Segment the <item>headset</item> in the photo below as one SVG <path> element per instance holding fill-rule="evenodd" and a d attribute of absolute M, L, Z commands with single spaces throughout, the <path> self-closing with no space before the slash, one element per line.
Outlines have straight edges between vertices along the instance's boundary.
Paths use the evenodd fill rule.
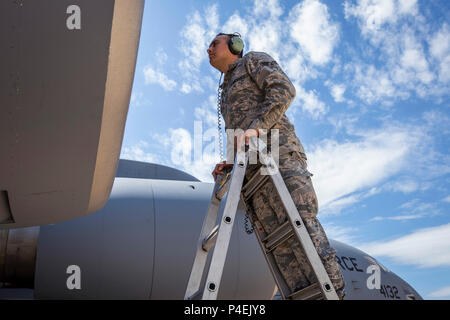
<path fill-rule="evenodd" d="M 243 56 L 244 43 L 239 33 L 237 32 L 231 34 L 221 33 L 217 34 L 216 37 L 220 35 L 225 35 L 229 37 L 228 43 L 228 47 L 231 53 L 236 55 Z M 222 72 L 219 81 L 219 85 L 217 91 L 217 106 L 218 128 L 219 144 L 220 162 L 223 162 L 223 151 L 222 138 L 221 121 L 220 117 L 221 113 L 221 100 L 222 88 L 220 84 L 223 74 Z"/>
<path fill-rule="evenodd" d="M 231 53 L 240 56 L 241 58 L 243 54 L 244 44 L 240 34 L 236 32 L 232 34 L 221 33 L 217 34 L 216 37 L 220 35 L 225 35 L 229 37 L 228 43 L 228 47 Z"/>
<path fill-rule="evenodd" d="M 232 34 L 219 33 L 216 37 L 220 35 L 227 35 L 229 38 L 228 43 L 228 47 L 231 53 L 235 55 L 239 55 L 242 58 L 243 55 L 244 43 L 239 33 L 236 32 Z M 223 162 L 222 137 L 220 116 L 221 112 L 221 100 L 222 90 L 221 81 L 223 74 L 222 72 L 219 80 L 219 84 L 217 92 L 217 105 L 218 127 L 219 142 L 220 158 L 220 162 Z M 253 226 L 249 227 L 249 218 L 246 212 L 245 217 L 245 229 L 247 234 L 250 234 L 254 232 Z"/>

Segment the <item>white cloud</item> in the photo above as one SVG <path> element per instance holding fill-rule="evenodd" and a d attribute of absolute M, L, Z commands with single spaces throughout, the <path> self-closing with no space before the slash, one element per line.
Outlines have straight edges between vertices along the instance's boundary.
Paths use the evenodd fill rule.
<path fill-rule="evenodd" d="M 450 34 L 449 25 L 446 23 L 444 23 L 439 31 L 431 38 L 429 42 L 430 46 L 430 51 L 433 57 L 434 57 L 441 60 L 443 59 L 449 54 L 450 50 Z"/>
<path fill-rule="evenodd" d="M 215 164 L 219 163 L 219 157 L 213 152 L 207 150 L 202 153 L 201 159 L 196 160 L 192 162 L 185 166 L 185 170 L 193 175 L 203 182 L 207 182 L 212 183 L 214 182 L 213 177 L 211 174 L 215 166 Z"/>
<path fill-rule="evenodd" d="M 179 128 L 177 129 L 169 129 L 169 142 L 168 149 L 171 155 L 171 165 L 179 169 L 191 174 L 203 182 L 213 182 L 213 178 L 211 174 L 214 168 L 215 164 L 219 162 L 219 154 L 216 150 L 218 144 L 216 138 L 217 132 L 217 128 L 203 129 L 204 130 L 196 139 L 201 139 L 199 145 L 197 145 L 190 133 L 185 128 Z M 199 150 L 195 150 L 195 148 L 199 148 Z"/>
<path fill-rule="evenodd" d="M 331 93 L 335 102 L 344 102 L 345 100 L 344 95 L 346 88 L 346 86 L 342 84 L 331 85 Z"/>
<path fill-rule="evenodd" d="M 227 21 L 222 28 L 221 32 L 226 33 L 232 33 L 237 32 L 242 35 L 241 36 L 244 41 L 244 44 L 247 37 L 247 36 L 249 28 L 247 21 L 240 16 L 239 13 L 234 13 Z"/>
<path fill-rule="evenodd" d="M 186 57 L 185 62 L 185 66 L 189 69 L 197 71 L 202 61 L 206 59 L 206 51 L 208 43 L 208 40 L 211 41 L 214 34 L 207 30 L 206 22 L 197 10 L 191 15 L 189 16 L 187 25 L 182 29 L 181 33 L 183 40 L 181 50 Z M 205 12 L 211 12 L 215 15 L 214 10 L 217 6 L 212 7 L 214 8 L 208 7 Z M 211 23 L 217 19 L 211 19 Z"/>
<path fill-rule="evenodd" d="M 347 20 L 356 19 L 364 39 L 369 41 L 369 47 L 364 40 L 360 46 L 365 54 L 376 58 L 381 64 L 377 67 L 368 63 L 352 62 L 354 73 L 353 86 L 356 90 L 359 98 L 369 104 L 380 103 L 387 105 L 393 105 L 396 99 L 406 100 L 414 93 L 421 98 L 436 97 L 440 98 L 448 93 L 448 88 L 444 86 L 450 79 L 450 54 L 447 54 L 450 34 L 446 23 L 434 36 L 429 35 L 430 25 L 418 10 L 418 3 L 414 0 L 358 0 L 358 1 L 345 1 L 344 9 Z M 431 50 L 426 50 L 425 45 L 428 41 Z"/>
<path fill-rule="evenodd" d="M 311 90 L 307 92 L 305 89 L 296 83 L 294 83 L 296 90 L 296 97 L 292 105 L 301 105 L 302 109 L 307 112 L 311 115 L 314 120 L 319 118 L 328 112 L 328 108 L 325 103 L 320 100 L 315 91 Z"/>
<path fill-rule="evenodd" d="M 130 108 L 134 106 L 139 107 L 140 107 L 144 105 L 149 105 L 151 104 L 144 96 L 143 92 L 133 90 L 130 99 Z"/>
<path fill-rule="evenodd" d="M 180 87 L 180 91 L 182 91 L 184 93 L 190 93 L 192 91 L 192 87 L 188 84 L 187 83 L 183 83 L 181 89 Z"/>
<path fill-rule="evenodd" d="M 310 75 L 311 77 L 311 73 L 310 73 L 303 57 L 300 53 L 297 53 L 290 56 L 285 65 L 285 69 L 286 73 L 293 81 L 298 81 L 296 82 L 303 83 Z"/>
<path fill-rule="evenodd" d="M 355 63 L 350 67 L 354 72 L 354 78 L 351 86 L 356 89 L 356 95 L 362 100 L 369 104 L 381 103 L 385 105 L 392 105 L 395 100 L 405 100 L 411 97 L 411 93 L 414 92 L 421 97 L 441 93 L 433 87 L 434 74 L 430 71 L 428 63 L 423 53 L 423 49 L 416 45 L 410 47 L 403 45 L 404 50 L 402 54 L 390 59 L 387 63 L 388 67 L 382 67 L 378 69 L 373 65 L 367 65 L 363 63 Z"/>
<path fill-rule="evenodd" d="M 398 5 L 399 13 L 404 14 L 411 14 L 413 15 L 417 14 L 418 11 L 417 0 L 399 0 L 398 3 Z"/>
<path fill-rule="evenodd" d="M 342 130 L 347 131 L 351 131 L 353 126 L 358 122 L 359 118 L 359 117 L 352 115 L 348 113 L 344 114 L 341 114 L 343 113 L 331 116 L 328 117 L 328 121 L 329 121 L 331 125 L 335 127 L 335 131 L 338 132 Z"/>
<path fill-rule="evenodd" d="M 219 31 L 227 33 L 238 32 L 242 35 L 245 45 L 245 52 L 252 51 L 264 51 L 273 57 L 286 71 L 294 82 L 302 83 L 308 79 L 315 79 L 318 73 L 314 68 L 315 64 L 322 66 L 330 61 L 339 38 L 339 27 L 337 23 L 332 22 L 326 5 L 316 0 L 308 0 L 293 7 L 287 18 L 283 16 L 283 9 L 278 0 L 267 1 L 255 0 L 251 9 L 243 12 L 235 12 L 225 20 L 224 24 L 220 27 L 218 15 L 218 4 L 206 7 L 203 15 L 198 9 L 188 15 L 187 22 L 181 31 L 182 43 L 180 48 L 185 57 L 178 64 L 183 80 L 180 89 L 182 93 L 189 93 L 195 91 L 202 92 L 204 87 L 209 86 L 209 82 L 205 84 L 202 78 L 198 76 L 202 64 L 207 58 L 206 52 L 207 46 L 212 39 Z M 312 100 L 317 94 L 310 92 L 302 98 Z M 316 109 L 320 113 L 325 110 L 322 103 Z M 307 110 L 312 110 L 311 104 Z M 317 112 L 312 112 L 317 116 Z"/>
<path fill-rule="evenodd" d="M 446 202 L 450 203 L 450 195 L 448 196 L 442 200 L 445 202 Z"/>
<path fill-rule="evenodd" d="M 399 207 L 405 214 L 399 217 L 404 216 L 418 218 L 426 217 L 435 216 L 440 214 L 440 210 L 437 208 L 436 203 L 432 202 L 433 203 L 423 202 L 419 198 L 415 198 L 403 204 Z M 406 220 L 401 218 L 397 219 L 393 219 L 397 217 L 391 217 L 390 220 Z"/>
<path fill-rule="evenodd" d="M 434 79 L 434 75 L 429 71 L 429 66 L 425 56 L 423 48 L 418 44 L 415 36 L 407 34 L 403 38 L 404 50 L 400 58 L 401 65 L 404 69 L 413 71 L 412 79 L 416 79 L 426 84 L 430 83 Z"/>
<path fill-rule="evenodd" d="M 341 205 L 354 203 L 366 196 L 358 195 L 348 198 L 352 193 L 361 191 L 375 186 L 384 180 L 404 169 L 408 164 L 408 157 L 419 148 L 420 142 L 424 140 L 424 136 L 418 128 L 394 127 L 384 127 L 377 130 L 369 130 L 352 133 L 358 138 L 353 141 L 340 143 L 332 140 L 321 141 L 307 153 L 310 170 L 314 175 L 313 181 L 320 205 L 326 212 L 339 212 Z"/>
<path fill-rule="evenodd" d="M 182 41 L 180 49 L 185 58 L 179 62 L 178 66 L 181 72 L 182 77 L 186 80 L 180 89 L 184 93 L 189 93 L 193 91 L 203 92 L 201 78 L 198 76 L 202 62 L 206 60 L 207 56 L 206 51 L 211 41 L 217 33 L 219 20 L 217 3 L 205 8 L 203 17 L 198 11 L 195 11 L 187 17 L 187 23 L 182 29 L 180 33 L 182 38 Z"/>
<path fill-rule="evenodd" d="M 447 298 L 445 299 L 450 299 L 450 286 L 449 286 L 438 289 L 432 292 L 427 295 L 429 298 L 433 298 L 437 299 L 441 298 L 442 299 Z"/>
<path fill-rule="evenodd" d="M 218 28 L 219 24 L 218 5 L 214 4 L 207 7 L 206 6 L 205 13 L 205 24 L 206 30 L 205 35 L 207 36 L 211 36 L 215 35 L 215 32 L 211 30 L 215 30 Z M 212 40 L 212 38 L 210 39 L 205 39 L 207 44 Z"/>
<path fill-rule="evenodd" d="M 186 94 L 187 94 L 193 91 L 202 92 L 204 91 L 199 82 L 198 81 L 194 81 L 189 83 L 183 82 L 181 87 L 180 90 L 182 92 Z"/>
<path fill-rule="evenodd" d="M 285 27 L 288 23 L 289 19 L 282 18 L 283 10 L 278 1 L 255 1 L 252 10 L 246 15 L 235 13 L 226 21 L 222 28 L 222 32 L 239 32 L 242 36 L 245 43 L 245 52 L 252 51 L 262 51 L 267 53 L 280 63 L 293 82 L 298 81 L 302 82 L 309 78 L 315 78 L 317 73 L 315 70 L 308 66 L 304 56 L 306 54 L 300 51 L 298 43 L 293 40 L 289 35 L 289 30 Z M 320 34 L 321 27 L 326 24 L 321 20 L 312 22 L 323 23 L 315 28 L 320 33 L 312 35 L 314 42 L 310 46 L 312 51 L 318 48 L 311 47 L 313 45 L 326 47 L 328 45 L 320 37 L 326 34 Z M 321 9 L 326 12 L 326 5 L 321 5 Z M 295 16 L 291 13 L 291 18 L 293 24 Z M 317 57 L 317 51 L 314 56 Z"/>
<path fill-rule="evenodd" d="M 350 5 L 347 1 L 344 4 L 344 10 L 347 19 L 352 15 L 358 18 L 361 25 L 362 32 L 367 33 L 379 30 L 381 26 L 385 23 L 391 22 L 395 21 L 396 16 L 395 13 L 395 4 L 394 0 L 362 0 L 358 1 L 358 5 L 354 6 Z"/>
<path fill-rule="evenodd" d="M 360 201 L 360 195 L 350 195 L 352 196 L 344 197 L 330 201 L 329 203 L 325 203 L 320 209 L 320 213 L 323 215 L 335 215 L 341 213 L 342 210 L 347 207 Z M 317 192 L 317 188 L 320 188 L 320 183 L 316 189 L 316 193 Z M 319 202 L 322 203 L 322 201 Z"/>
<path fill-rule="evenodd" d="M 161 133 L 153 133 L 152 137 L 153 141 L 155 141 L 157 145 L 163 146 L 165 150 L 169 147 L 170 143 L 170 138 L 167 134 Z"/>
<path fill-rule="evenodd" d="M 254 6 L 253 11 L 254 15 L 261 18 L 278 18 L 283 12 L 278 2 L 278 0 L 255 0 L 254 2 Z"/>
<path fill-rule="evenodd" d="M 217 115 L 217 108 L 216 101 L 217 97 L 213 95 L 209 95 L 208 100 L 202 103 L 201 107 L 196 107 L 195 110 L 194 114 L 196 119 L 201 121 L 205 123 L 209 127 L 213 127 L 217 128 L 217 124 L 218 120 Z M 223 119 L 222 122 L 223 124 Z"/>
<path fill-rule="evenodd" d="M 163 48 L 159 47 L 155 54 L 157 62 L 159 65 L 163 65 L 167 61 L 168 57 Z"/>
<path fill-rule="evenodd" d="M 357 95 L 360 99 L 365 101 L 370 104 L 381 101 L 386 98 L 393 98 L 399 95 L 400 93 L 396 91 L 396 89 L 390 77 L 389 73 L 384 71 L 378 70 L 372 65 L 368 66 L 355 65 L 355 75 L 354 82 L 358 89 Z"/>
<path fill-rule="evenodd" d="M 429 42 L 430 46 L 430 51 L 433 58 L 437 60 L 439 71 L 439 80 L 444 83 L 450 82 L 450 29 L 448 24 L 444 23 L 440 30 L 434 34 Z"/>
<path fill-rule="evenodd" d="M 369 220 L 372 221 L 377 221 L 388 220 L 401 221 L 419 219 L 425 217 L 425 215 L 423 214 L 418 214 L 414 215 L 403 215 L 387 217 L 383 217 L 377 216 Z"/>
<path fill-rule="evenodd" d="M 358 234 L 358 229 L 354 227 L 350 227 L 337 225 L 334 223 L 323 223 L 322 225 L 326 233 L 328 238 L 349 244 L 355 241 L 356 236 L 354 235 Z"/>
<path fill-rule="evenodd" d="M 160 157 L 157 155 L 150 152 L 146 152 L 145 149 L 147 149 L 149 145 L 146 141 L 140 140 L 138 143 L 132 146 L 124 146 L 121 151 L 120 158 L 123 159 L 133 160 L 154 163 L 160 163 Z"/>
<path fill-rule="evenodd" d="M 378 41 L 379 31 L 387 24 L 393 24 L 397 22 L 400 17 L 407 15 L 417 15 L 417 4 L 415 0 L 358 0 L 356 5 L 351 4 L 349 0 L 344 3 L 344 9 L 346 20 L 353 16 L 357 18 L 363 35 L 374 37 L 374 40 Z"/>
<path fill-rule="evenodd" d="M 327 6 L 316 0 L 307 0 L 294 6 L 289 15 L 288 24 L 290 28 L 290 35 L 295 42 L 299 44 L 300 48 L 304 51 L 307 57 L 313 64 L 322 65 L 330 61 L 334 49 L 339 39 L 339 26 L 331 21 L 328 11 Z"/>
<path fill-rule="evenodd" d="M 264 1 L 256 0 L 254 3 L 253 9 L 250 16 L 245 17 L 249 24 L 249 31 L 247 34 L 248 43 L 249 43 L 247 51 L 260 51 L 265 52 L 273 57 L 275 60 L 280 61 L 281 47 L 282 47 L 281 38 L 283 34 L 282 25 L 280 18 L 283 12 L 277 0 Z"/>
<path fill-rule="evenodd" d="M 271 56 L 276 60 L 279 61 L 280 55 L 280 43 L 281 45 L 280 36 L 281 33 L 280 28 L 281 26 L 278 20 L 269 20 L 261 22 L 260 24 L 255 24 L 248 35 L 249 43 L 249 51 L 258 51 L 265 52 Z"/>
<path fill-rule="evenodd" d="M 354 105 L 354 101 L 344 98 L 353 93 L 367 104 L 379 104 L 392 107 L 396 100 L 406 100 L 414 93 L 421 98 L 434 97 L 442 97 L 448 93 L 448 88 L 443 85 L 450 80 L 450 58 L 448 40 L 450 36 L 448 24 L 444 24 L 441 29 L 432 36 L 427 33 L 430 29 L 425 18 L 420 14 L 417 0 L 348 0 L 343 4 L 347 20 L 355 19 L 360 27 L 363 36 L 373 47 L 366 47 L 367 41 L 360 41 L 363 50 L 376 57 L 379 63 L 363 62 L 356 57 L 346 67 L 341 69 L 335 64 L 333 76 L 340 76 L 335 73 L 346 73 L 348 82 L 331 88 L 332 96 L 336 102 L 345 102 Z M 283 13 L 283 9 L 278 0 L 263 1 L 255 0 L 250 10 L 237 12 L 226 18 L 225 22 L 221 27 L 219 16 L 220 11 L 217 4 L 208 6 L 203 10 L 196 10 L 189 15 L 186 24 L 181 32 L 182 40 L 181 49 L 185 57 L 178 65 L 183 77 L 180 88 L 182 93 L 203 92 L 205 87 L 209 87 L 209 82 L 199 77 L 200 67 L 207 57 L 205 51 L 209 42 L 217 32 L 240 32 L 243 36 L 246 46 L 246 50 L 265 51 L 277 60 L 297 86 L 303 85 L 308 80 L 323 76 L 315 68 L 322 67 L 331 61 L 340 61 L 339 53 L 334 53 L 339 41 L 340 28 L 338 23 L 333 21 L 326 5 L 317 0 L 305 0 L 293 6 L 286 17 Z M 316 119 L 329 111 L 319 100 L 314 90 L 307 92 L 303 90 L 299 101 L 308 103 L 305 107 Z M 313 100 L 320 103 L 316 106 L 312 105 Z M 430 46 L 430 51 L 425 47 L 427 41 Z M 355 49 L 351 56 L 357 56 Z"/>
<path fill-rule="evenodd" d="M 192 139 L 190 133 L 186 129 L 182 128 L 176 129 L 169 129 L 170 142 L 171 146 L 170 145 L 171 151 L 171 160 L 175 165 L 184 166 L 185 163 L 190 163 L 191 161 Z"/>
<path fill-rule="evenodd" d="M 335 72 L 353 73 L 353 78 L 347 77 L 348 82 L 330 86 L 331 94 L 336 102 L 344 102 L 353 88 L 359 98 L 369 104 L 393 105 L 397 99 L 407 100 L 414 92 L 423 97 L 432 94 L 445 94 L 445 88 L 435 86 L 438 76 L 433 73 L 436 67 L 432 60 L 441 61 L 447 56 L 448 46 L 440 43 L 448 37 L 448 27 L 444 26 L 433 37 L 429 37 L 430 47 L 429 53 L 424 46 L 424 28 L 420 27 L 421 18 L 416 0 L 374 1 L 346 1 L 345 6 L 347 19 L 356 18 L 360 25 L 362 33 L 378 51 L 372 51 L 373 55 L 381 52 L 377 66 L 355 60 Z M 318 1 L 308 0 L 294 6 L 286 19 L 281 17 L 283 12 L 277 1 L 266 2 L 256 1 L 252 11 L 247 14 L 236 12 L 227 19 L 222 29 L 206 35 L 208 31 L 218 23 L 217 6 L 208 7 L 212 17 L 207 21 L 196 10 L 190 17 L 182 33 L 188 54 L 198 49 L 198 42 L 207 44 L 218 31 L 230 32 L 239 31 L 249 44 L 247 49 L 266 51 L 279 61 L 296 86 L 297 96 L 292 106 L 300 106 L 315 119 L 319 119 L 330 110 L 320 98 L 317 91 L 304 89 L 304 81 L 323 76 L 313 68 L 339 59 L 332 56 L 339 39 L 339 25 L 331 20 L 326 6 Z M 327 140 L 321 147 L 324 155 L 317 148 L 315 156 L 325 159 L 318 171 L 335 179 L 326 185 L 315 177 L 315 181 L 323 185 L 321 202 L 337 212 L 349 204 L 359 201 L 367 195 L 353 193 L 372 187 L 403 169 L 407 155 L 418 145 L 417 130 L 410 136 L 406 127 L 397 130 L 392 127 L 386 130 L 394 135 L 394 141 L 389 141 L 391 137 L 383 132 L 386 128 L 374 132 L 374 136 L 359 135 L 357 141 L 341 143 Z M 187 54 L 180 66 L 184 66 L 185 78 L 180 89 L 185 93 L 202 90 L 196 74 L 207 55 L 202 51 L 199 56 Z M 410 193 L 415 191 L 420 187 L 419 183 L 411 179 L 404 179 L 395 183 L 390 183 L 379 189 Z M 196 108 L 196 117 L 211 125 L 217 121 L 214 109 L 206 105 Z M 351 161 L 337 164 L 335 172 L 332 164 L 326 164 L 327 152 L 339 160 L 343 155 Z M 449 170 L 442 166 L 429 169 L 436 171 Z M 338 120 L 335 127 L 342 126 Z M 288 110 L 295 113 L 295 107 Z"/>
<path fill-rule="evenodd" d="M 417 208 L 419 203 L 420 203 L 420 199 L 416 198 L 402 204 L 400 207 L 401 208 L 411 210 L 409 209 L 413 209 Z"/>
<path fill-rule="evenodd" d="M 419 183 L 416 181 L 409 178 L 404 178 L 397 181 L 394 181 L 387 183 L 383 186 L 383 190 L 389 191 L 400 192 L 404 193 L 405 194 L 411 193 L 418 190 L 419 188 Z"/>
<path fill-rule="evenodd" d="M 151 84 L 155 83 L 161 85 L 165 91 L 173 91 L 177 84 L 174 80 L 169 79 L 166 75 L 161 72 L 154 70 L 152 67 L 148 66 L 143 69 L 146 84 Z"/>
<path fill-rule="evenodd" d="M 444 134 L 446 135 L 450 134 L 450 116 L 446 114 L 446 113 L 439 110 L 429 110 L 424 112 L 422 118 L 425 123 L 432 128 L 433 128 L 439 132 Z"/>
<path fill-rule="evenodd" d="M 153 135 L 153 139 L 160 148 L 164 150 L 166 155 L 165 164 L 186 172 L 194 176 L 204 182 L 214 182 L 211 173 L 215 165 L 220 159 L 217 124 L 217 117 L 215 101 L 216 97 L 212 94 L 207 100 L 202 103 L 200 107 L 195 107 L 194 118 L 195 116 L 193 135 L 184 128 L 170 129 L 165 133 Z"/>
<path fill-rule="evenodd" d="M 375 257 L 383 256 L 390 258 L 397 264 L 415 265 L 421 268 L 446 266 L 450 266 L 450 224 L 444 225 L 417 230 L 410 234 L 393 240 L 382 241 L 361 245 L 360 244 L 359 248 Z"/>

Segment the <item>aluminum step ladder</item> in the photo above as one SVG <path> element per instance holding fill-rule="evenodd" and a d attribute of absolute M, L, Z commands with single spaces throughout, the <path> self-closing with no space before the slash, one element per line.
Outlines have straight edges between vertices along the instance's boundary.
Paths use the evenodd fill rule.
<path fill-rule="evenodd" d="M 185 300 L 193 300 L 201 298 L 203 300 L 215 300 L 217 297 L 239 200 L 245 202 L 270 178 L 275 186 L 288 215 L 289 219 L 270 234 L 265 234 L 259 221 L 253 216 L 252 223 L 259 243 L 283 299 L 302 300 L 339 300 L 334 288 L 307 231 L 273 158 L 265 153 L 265 144 L 261 140 L 250 139 L 250 150 L 258 150 L 261 165 L 254 175 L 243 185 L 249 155 L 249 151 L 237 153 L 232 171 L 217 177 L 210 203 L 202 228 L 197 245 L 196 255 L 185 294 Z M 291 237 L 296 237 L 300 243 L 316 277 L 316 281 L 309 286 L 295 292 L 291 292 L 275 261 L 272 251 Z M 201 289 L 203 275 L 209 252 L 214 245 L 213 252 L 206 281 Z M 225 205 L 220 223 L 216 225 L 220 203 L 227 193 Z"/>

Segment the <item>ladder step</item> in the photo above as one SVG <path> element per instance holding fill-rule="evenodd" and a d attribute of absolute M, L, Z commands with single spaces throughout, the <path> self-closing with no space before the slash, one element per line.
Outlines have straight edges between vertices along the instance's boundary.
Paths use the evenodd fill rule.
<path fill-rule="evenodd" d="M 185 300 L 198 300 L 200 297 L 202 293 L 202 290 L 199 290 L 197 291 L 192 295 Z"/>
<path fill-rule="evenodd" d="M 285 230 L 280 236 L 270 241 L 265 245 L 267 250 L 266 249 L 266 253 L 269 253 L 276 249 L 279 246 L 294 236 L 294 231 L 291 227 L 290 229 Z"/>
<path fill-rule="evenodd" d="M 215 195 L 218 200 L 222 200 L 223 196 L 224 197 L 228 190 L 230 182 L 230 172 L 227 173 L 223 175 L 219 175 L 218 178 L 221 181 L 218 181 L 219 185 L 215 194 Z"/>
<path fill-rule="evenodd" d="M 206 252 L 210 251 L 209 250 L 214 244 L 218 234 L 219 225 L 216 225 L 208 235 L 209 236 L 205 237 L 202 243 L 202 249 Z"/>
<path fill-rule="evenodd" d="M 272 233 L 265 237 L 262 241 L 265 242 L 269 240 L 279 233 L 279 232 L 285 228 L 290 224 L 289 220 L 288 220 L 280 226 L 272 232 Z"/>
<path fill-rule="evenodd" d="M 321 291 L 318 283 L 315 283 L 305 288 L 299 290 L 293 293 L 287 297 L 287 299 L 304 300 L 317 300 L 322 297 L 322 293 Z"/>
<path fill-rule="evenodd" d="M 271 180 L 281 200 L 283 206 L 286 211 L 288 219 L 268 235 L 264 231 L 257 218 L 252 221 L 256 227 L 255 233 L 271 272 L 283 298 L 299 300 L 309 300 L 316 299 L 337 300 L 338 296 L 330 284 L 330 280 L 311 239 L 303 224 L 294 202 L 279 170 L 277 165 L 271 157 L 265 156 L 261 151 L 264 144 L 258 145 L 262 164 L 243 187 L 248 159 L 247 152 L 243 154 L 238 152 L 233 169 L 225 174 L 218 176 L 211 197 L 210 206 L 204 221 L 200 235 L 197 242 L 197 251 L 185 295 L 185 299 L 217 299 L 218 292 L 229 245 L 237 208 L 241 199 L 245 206 L 247 201 L 266 183 L 267 179 Z M 292 292 L 286 281 L 277 266 L 276 258 L 272 251 L 293 237 L 298 240 L 314 272 L 317 281 L 305 288 Z M 214 245 L 208 273 L 202 289 L 200 288 L 209 251 Z M 226 202 L 220 224 L 215 226 L 220 203 L 226 195 Z M 271 168 L 276 170 L 269 170 L 270 174 L 265 174 L 264 170 Z"/>
<path fill-rule="evenodd" d="M 264 184 L 269 177 L 269 175 L 262 175 L 261 172 L 261 166 L 256 172 L 242 188 L 242 193 L 245 201 L 246 201 Z"/>

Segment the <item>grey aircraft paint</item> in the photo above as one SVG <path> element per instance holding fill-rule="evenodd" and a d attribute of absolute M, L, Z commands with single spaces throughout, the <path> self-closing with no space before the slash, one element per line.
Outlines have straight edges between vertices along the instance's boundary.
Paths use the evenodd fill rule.
<path fill-rule="evenodd" d="M 368 254 L 358 249 L 338 241 L 330 239 L 330 243 L 337 251 L 336 256 L 345 280 L 346 286 L 346 300 L 359 300 L 363 299 L 372 300 L 413 300 L 422 299 L 420 295 L 407 283 L 395 274 L 389 270 Z M 373 288 L 373 282 L 370 277 L 375 273 L 368 267 L 376 266 L 380 272 L 380 289 Z"/>
<path fill-rule="evenodd" d="M 111 196 L 104 208 L 86 217 L 40 228 L 36 266 L 34 295 L 36 299 L 62 298 L 67 299 L 112 299 L 116 298 L 135 299 L 183 299 L 195 252 L 195 246 L 208 205 L 213 185 L 196 181 L 186 181 L 133 178 L 116 178 Z M 271 299 L 274 293 L 275 285 L 254 235 L 246 232 L 243 210 L 240 206 L 232 238 L 219 295 L 219 299 Z M 340 242 L 329 239 L 335 249 L 346 282 L 347 292 L 346 299 L 421 299 L 420 295 L 408 284 L 364 252 Z M 68 276 L 66 270 L 69 265 L 78 265 L 82 271 L 81 290 L 68 290 L 66 284 Z M 380 289 L 369 289 L 367 283 L 372 273 L 367 272 L 370 265 L 379 266 L 381 283 Z M 186 177 L 183 172 L 173 169 L 166 174 L 173 178 Z M 127 162 L 128 167 L 134 165 L 136 175 L 143 167 L 141 162 Z"/>
<path fill-rule="evenodd" d="M 40 228 L 37 257 L 35 281 L 35 295 L 36 299 L 61 298 L 111 299 L 116 298 L 143 299 L 182 299 L 187 283 L 195 252 L 195 246 L 202 224 L 212 189 L 212 184 L 196 182 L 126 178 L 116 178 L 110 199 L 102 210 L 85 217 Z M 274 283 L 255 238 L 247 236 L 244 229 L 243 214 L 241 210 L 238 218 L 225 269 L 221 294 L 221 299 L 270 299 L 274 291 Z M 79 265 L 82 275 L 82 290 L 68 290 L 66 286 L 67 275 L 66 270 L 69 265 Z"/>
<path fill-rule="evenodd" d="M 120 160 L 117 175 L 109 201 L 102 209 L 88 216 L 56 224 L 30 228 L 3 230 L 0 245 L 0 254 L 6 258 L 0 273 L 0 282 L 25 283 L 30 279 L 34 280 L 33 290 L 0 289 L 0 299 L 24 298 L 47 299 L 182 299 L 194 258 L 195 246 L 208 205 L 213 185 L 200 182 L 194 177 L 173 168 L 129 160 Z M 243 208 L 239 207 L 219 295 L 219 299 L 271 299 L 275 293 L 275 284 L 254 235 L 246 232 L 251 228 L 245 223 Z M 330 239 L 331 244 L 337 250 L 337 258 L 345 279 L 347 291 L 346 299 L 421 299 L 420 295 L 408 284 L 364 252 L 340 242 Z M 67 284 L 68 277 L 67 267 L 77 265 L 81 271 L 81 288 L 69 290 Z M 369 269 L 376 265 L 380 271 L 380 289 L 369 289 L 368 281 L 372 274 Z M 132 174 L 133 178 L 119 176 Z"/>
<path fill-rule="evenodd" d="M 68 221 L 41 227 L 0 230 L 0 282 L 19 280 L 34 281 L 34 286 L 22 296 L 12 289 L 0 288 L 0 298 L 74 298 L 106 299 L 121 298 L 146 299 L 179 299 L 183 297 L 194 254 L 194 247 L 210 197 L 212 184 L 202 183 L 188 174 L 163 166 L 122 161 L 117 168 L 134 72 L 143 10 L 143 0 L 42 0 L 38 1 L 0 1 L 1 42 L 6 44 L 2 52 L 0 80 L 0 134 L 1 138 L 0 169 L 0 229 L 46 224 L 72 219 Z M 223 299 L 270 299 L 274 293 L 274 283 L 253 234 L 246 234 L 242 207 L 239 211 L 219 296 Z M 347 286 L 347 299 L 420 299 L 419 295 L 405 282 L 362 251 L 330 239 L 337 253 Z M 66 28 L 67 8 L 77 4 L 83 16 L 80 31 Z M 366 271 L 371 265 L 378 265 L 381 271 L 381 289 L 367 289 L 368 275 Z M 81 271 L 81 288 L 69 290 L 67 266 L 78 265 Z"/>
<path fill-rule="evenodd" d="M 14 228 L 60 222 L 89 214 L 98 210 L 105 204 L 110 195 L 121 147 L 135 69 L 144 2 L 143 0 L 65 0 L 11 1 L 0 1 L 0 33 L 2 46 L 0 56 L 0 228 Z M 77 15 L 80 21 L 79 28 L 71 29 L 72 15 Z"/>

